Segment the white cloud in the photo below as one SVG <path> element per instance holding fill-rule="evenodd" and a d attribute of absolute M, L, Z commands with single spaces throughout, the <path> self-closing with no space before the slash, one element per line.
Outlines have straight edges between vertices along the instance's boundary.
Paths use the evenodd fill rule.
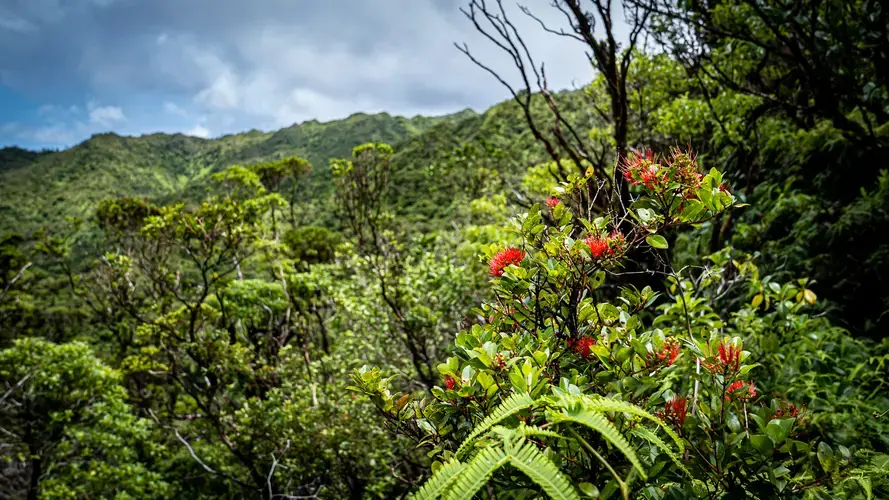
<path fill-rule="evenodd" d="M 103 106 L 99 107 L 91 107 L 89 118 L 90 123 L 106 127 L 110 127 L 116 123 L 122 122 L 126 120 L 126 118 L 121 108 L 116 106 Z"/>
<path fill-rule="evenodd" d="M 67 106 L 48 104 L 42 105 L 36 109 L 35 115 L 40 118 L 41 123 L 35 124 L 28 124 L 15 121 L 0 124 L 0 138 L 13 139 L 17 142 L 23 142 L 55 146 L 71 146 L 93 134 L 107 131 L 112 128 L 127 120 L 121 108 L 116 106 L 100 106 L 94 101 L 88 101 L 84 109 L 75 105 Z"/>
<path fill-rule="evenodd" d="M 49 145 L 70 145 L 77 139 L 78 131 L 71 127 L 61 123 L 52 124 L 37 126 L 29 126 L 19 123 L 7 123 L 0 126 L 0 134 L 15 138 L 18 140 Z"/>
<path fill-rule="evenodd" d="M 202 138 L 206 138 L 205 139 L 210 137 L 210 131 L 206 128 L 199 124 L 195 126 L 195 127 L 188 131 L 184 132 L 185 136 L 186 135 Z"/>
<path fill-rule="evenodd" d="M 185 130 L 195 124 L 193 117 L 206 115 L 215 135 L 258 128 L 267 130 L 310 119 L 330 120 L 361 111 L 407 115 L 447 113 L 470 107 L 479 111 L 509 96 L 496 80 L 473 64 L 452 45 L 466 40 L 474 55 L 513 82 L 519 77 L 508 56 L 484 39 L 457 10 L 469 0 L 341 0 L 325 2 L 210 0 L 152 0 L 148 2 L 117 2 L 106 0 L 15 0 L 12 7 L 0 7 L 0 20 L 20 19 L 36 27 L 35 32 L 20 36 L 0 26 L 0 80 L 14 90 L 52 93 L 57 91 L 49 82 L 65 81 L 67 90 L 119 106 L 90 105 L 64 117 L 64 123 L 84 123 L 83 130 L 99 129 L 130 133 Z M 583 84 L 593 76 L 583 52 L 583 44 L 543 32 L 536 22 L 519 13 L 512 0 L 503 3 L 538 63 L 545 62 L 549 84 L 554 90 Z M 565 22 L 559 11 L 535 1 L 535 14 L 555 26 Z M 63 105 L 42 120 L 59 119 Z"/>
<path fill-rule="evenodd" d="M 179 116 L 183 116 L 181 117 L 187 116 L 187 112 L 175 103 L 169 101 L 163 102 L 163 109 L 165 113 L 172 115 Z"/>
<path fill-rule="evenodd" d="M 242 91 L 237 76 L 227 69 L 217 76 L 208 87 L 202 90 L 195 96 L 195 100 L 199 103 L 204 104 L 213 109 L 220 110 L 224 110 L 236 108 L 241 101 Z"/>

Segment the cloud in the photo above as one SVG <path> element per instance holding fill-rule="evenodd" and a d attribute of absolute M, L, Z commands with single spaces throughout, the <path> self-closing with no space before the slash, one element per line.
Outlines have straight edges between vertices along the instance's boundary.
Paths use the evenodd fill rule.
<path fill-rule="evenodd" d="M 14 138 L 17 142 L 50 146 L 70 146 L 96 133 L 105 132 L 128 119 L 120 106 L 102 106 L 93 101 L 89 101 L 84 108 L 76 105 L 64 106 L 52 104 L 45 104 L 38 107 L 35 113 L 39 120 L 35 123 L 9 122 L 0 125 L 0 137 Z"/>
<path fill-rule="evenodd" d="M 122 106 L 97 112 L 97 123 L 120 130 L 185 130 L 194 124 L 172 119 L 206 115 L 217 134 L 258 128 L 267 130 L 310 119 L 332 120 L 360 111 L 409 115 L 453 112 L 469 107 L 480 110 L 508 97 L 506 89 L 457 50 L 452 43 L 467 42 L 475 55 L 515 83 L 519 77 L 507 56 L 480 35 L 458 10 L 468 0 L 341 0 L 326 2 L 295 2 L 288 0 L 245 2 L 238 0 L 67 1 L 61 0 L 10 0 L 0 19 L 18 19 L 34 29 L 24 34 L 0 28 L 0 84 L 47 102 L 60 92 L 79 92 L 78 103 L 90 96 Z M 550 85 L 556 89 L 581 86 L 593 76 L 580 43 L 545 33 L 535 21 L 520 13 L 510 1 L 503 2 L 539 64 L 545 61 Z M 541 2 L 534 13 L 555 26 L 564 21 L 559 12 Z M 135 113 L 134 100 L 151 112 Z"/>
<path fill-rule="evenodd" d="M 193 128 L 183 133 L 186 135 L 202 138 L 210 138 L 210 131 L 206 128 L 199 124 Z"/>
<path fill-rule="evenodd" d="M 31 126 L 15 122 L 3 124 L 0 128 L 0 136 L 11 137 L 26 143 L 34 143 L 46 145 L 68 145 L 77 140 L 78 135 L 75 129 L 60 123 L 36 126 Z"/>
<path fill-rule="evenodd" d="M 126 119 L 121 108 L 116 106 L 110 106 L 94 107 L 90 106 L 89 119 L 90 123 L 106 127 L 110 127 L 119 122 L 125 121 Z"/>
<path fill-rule="evenodd" d="M 171 115 L 180 116 L 187 116 L 187 112 L 175 103 L 166 100 L 163 104 L 163 108 L 164 112 Z"/>

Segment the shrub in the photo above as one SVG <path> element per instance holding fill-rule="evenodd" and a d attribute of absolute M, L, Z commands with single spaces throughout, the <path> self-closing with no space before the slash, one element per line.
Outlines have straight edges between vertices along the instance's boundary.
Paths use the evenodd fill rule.
<path fill-rule="evenodd" d="M 799 376 L 788 359 L 803 333 L 811 339 L 836 335 L 800 312 L 817 299 L 805 281 L 783 285 L 759 278 L 752 263 L 732 261 L 726 251 L 711 258 L 709 267 L 661 271 L 670 281 L 665 294 L 626 285 L 616 293 L 609 280 L 621 279 L 628 256 L 644 251 L 661 255 L 669 243 L 660 233 L 678 226 L 702 223 L 715 217 L 735 202 L 717 170 L 700 173 L 693 156 L 676 151 L 668 161 L 646 154 L 630 159 L 622 172 L 639 194 L 624 217 L 602 216 L 591 220 L 574 215 L 565 202 L 547 204 L 549 224 L 537 204 L 515 222 L 523 245 L 490 255 L 495 299 L 476 310 L 481 321 L 457 335 L 455 355 L 438 366 L 443 386 L 432 388 L 431 398 L 392 393 L 391 380 L 378 369 L 365 367 L 353 373 L 354 389 L 369 395 L 394 430 L 431 449 L 433 475 L 419 490 L 416 498 L 470 498 L 485 485 L 504 497 L 545 494 L 554 498 L 577 498 L 579 494 L 649 498 L 718 497 L 793 497 L 830 490 L 870 496 L 887 458 L 827 440 L 830 424 L 819 412 L 800 405 Z M 591 174 L 564 183 L 558 196 L 569 204 L 587 190 Z M 845 396 L 835 394 L 822 399 L 838 407 Z M 734 310 L 717 309 L 731 298 Z M 801 370 L 811 358 L 795 361 Z M 783 398 L 769 393 L 789 389 Z M 662 295 L 669 299 L 655 308 Z"/>

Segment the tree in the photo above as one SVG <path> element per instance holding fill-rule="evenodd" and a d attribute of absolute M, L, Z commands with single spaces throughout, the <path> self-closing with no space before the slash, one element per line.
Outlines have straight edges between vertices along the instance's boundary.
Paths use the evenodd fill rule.
<path fill-rule="evenodd" d="M 166 498 L 171 488 L 152 467 L 159 450 L 149 442 L 150 427 L 147 421 L 136 417 L 126 402 L 127 395 L 121 383 L 120 373 L 97 360 L 87 345 L 78 342 L 58 345 L 39 339 L 17 339 L 11 348 L 0 351 L 0 382 L 5 390 L 0 402 L 0 413 L 3 417 L 3 455 L 12 459 L 4 464 L 4 475 L 11 479 L 0 490 L 5 498 L 25 497 L 29 499 L 62 497 L 127 495 L 139 498 Z"/>
<path fill-rule="evenodd" d="M 462 11 L 480 33 L 510 56 L 519 72 L 523 87 L 519 91 L 503 77 L 474 57 L 466 45 L 456 46 L 479 66 L 491 74 L 511 92 L 515 101 L 521 106 L 525 120 L 535 138 L 542 144 L 554 163 L 562 181 L 566 179 L 562 161 L 567 161 L 582 175 L 588 167 L 593 166 L 598 181 L 588 185 L 589 191 L 580 202 L 583 210 L 613 211 L 620 216 L 624 214 L 629 201 L 629 192 L 615 165 L 625 161 L 628 150 L 629 108 L 627 79 L 638 40 L 648 20 L 648 11 L 628 3 L 623 5 L 631 27 L 627 46 L 622 50 L 615 36 L 612 0 L 592 0 L 592 11 L 586 9 L 581 0 L 554 0 L 551 5 L 568 20 L 569 31 L 548 26 L 528 8 L 522 7 L 522 12 L 538 22 L 546 32 L 576 40 L 585 46 L 590 64 L 603 76 L 610 109 L 606 112 L 596 103 L 591 104 L 601 118 L 612 126 L 613 156 L 604 149 L 597 153 L 590 148 L 575 125 L 570 123 L 560 111 L 558 101 L 548 89 L 544 63 L 538 67 L 527 45 L 513 23 L 509 19 L 501 0 L 495 0 L 495 6 L 489 6 L 485 0 L 473 0 Z M 532 109 L 535 90 L 546 103 L 552 123 L 548 128 L 540 124 Z M 605 34 L 600 38 L 596 36 L 597 23 Z"/>
<path fill-rule="evenodd" d="M 295 211 L 300 183 L 303 177 L 311 171 L 312 166 L 307 160 L 297 157 L 288 157 L 276 161 L 252 165 L 249 169 L 258 175 L 260 181 L 267 191 L 273 193 L 278 193 L 283 185 L 289 184 L 289 190 L 287 200 L 290 206 L 288 221 L 292 226 L 296 226 L 297 222 Z M 278 235 L 275 208 L 272 207 L 272 230 L 276 240 Z"/>
<path fill-rule="evenodd" d="M 420 316 L 412 314 L 415 304 L 404 283 L 405 275 L 405 255 L 393 232 L 386 227 L 389 217 L 385 212 L 391 169 L 392 148 L 386 144 L 370 143 L 354 148 L 352 160 L 332 160 L 331 164 L 336 188 L 335 198 L 341 219 L 349 230 L 359 256 L 366 261 L 379 287 L 381 297 L 391 316 L 391 322 L 397 335 L 407 350 L 419 381 L 426 387 L 433 385 L 434 354 L 434 337 L 427 333 Z"/>

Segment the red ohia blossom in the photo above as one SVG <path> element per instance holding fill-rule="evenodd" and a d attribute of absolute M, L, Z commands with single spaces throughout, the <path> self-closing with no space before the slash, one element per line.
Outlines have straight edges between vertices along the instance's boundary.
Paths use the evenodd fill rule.
<path fill-rule="evenodd" d="M 591 353 L 591 347 L 596 344 L 596 339 L 590 336 L 586 336 L 579 339 L 569 344 L 573 347 L 574 351 L 583 358 L 589 357 Z"/>
<path fill-rule="evenodd" d="M 710 361 L 704 361 L 704 366 L 713 373 L 731 374 L 738 371 L 740 367 L 740 356 L 742 352 L 742 347 L 731 343 L 723 342 L 719 345 L 717 355 Z"/>
<path fill-rule="evenodd" d="M 669 338 L 664 341 L 662 349 L 655 354 L 659 362 L 664 362 L 669 366 L 674 363 L 680 352 L 680 343 L 674 338 Z"/>
<path fill-rule="evenodd" d="M 657 161 L 654 154 L 650 149 L 646 149 L 643 153 L 634 153 L 625 159 L 622 167 L 625 180 L 630 184 L 636 186 L 643 184 L 650 190 L 657 184 L 661 182 L 666 182 L 667 178 L 666 174 L 661 175 L 663 170 Z"/>
<path fill-rule="evenodd" d="M 756 397 L 757 395 L 753 382 L 749 382 L 741 380 L 738 380 L 729 385 L 726 391 L 725 399 L 728 401 L 735 399 L 741 401 L 747 401 Z"/>
<path fill-rule="evenodd" d="M 589 246 L 593 258 L 600 258 L 604 255 L 613 253 L 613 251 L 610 247 L 607 240 L 601 238 L 590 236 L 582 241 Z"/>
<path fill-rule="evenodd" d="M 490 272 L 491 276 L 496 277 L 502 276 L 504 268 L 513 264 L 517 265 L 525 258 L 525 252 L 515 248 L 508 248 L 494 255 L 490 263 Z"/>
<path fill-rule="evenodd" d="M 548 197 L 546 200 L 546 205 L 551 208 L 555 208 L 560 202 L 559 198 L 553 197 Z"/>
<path fill-rule="evenodd" d="M 456 383 L 456 382 L 454 378 L 448 375 L 447 374 L 444 379 L 446 389 L 451 390 L 455 389 Z"/>
<path fill-rule="evenodd" d="M 681 427 L 685 421 L 687 413 L 687 405 L 688 401 L 686 397 L 679 396 L 675 396 L 669 400 L 665 402 L 664 419 L 677 426 Z"/>

